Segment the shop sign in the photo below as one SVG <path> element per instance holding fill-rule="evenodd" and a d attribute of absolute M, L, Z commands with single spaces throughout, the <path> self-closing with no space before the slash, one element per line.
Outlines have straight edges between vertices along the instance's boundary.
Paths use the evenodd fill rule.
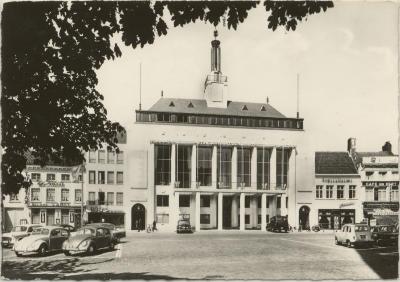
<path fill-rule="evenodd" d="M 344 178 L 323 178 L 322 181 L 324 183 L 352 183 L 352 179 Z"/>
<path fill-rule="evenodd" d="M 38 181 L 38 186 L 43 187 L 65 187 L 64 182 L 52 181 Z"/>
<path fill-rule="evenodd" d="M 364 209 L 372 209 L 370 210 L 377 209 L 385 209 L 398 210 L 399 208 L 399 202 L 365 202 L 363 203 Z"/>
<path fill-rule="evenodd" d="M 87 209 L 89 212 L 108 212 L 110 211 L 106 208 L 99 206 L 88 206 Z"/>

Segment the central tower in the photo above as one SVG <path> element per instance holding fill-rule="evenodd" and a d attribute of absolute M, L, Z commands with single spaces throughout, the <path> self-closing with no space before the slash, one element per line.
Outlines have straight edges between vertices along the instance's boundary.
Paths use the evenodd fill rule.
<path fill-rule="evenodd" d="M 222 75 L 221 68 L 221 55 L 220 42 L 221 41 L 217 40 L 218 33 L 215 29 L 214 34 L 215 39 L 211 43 L 211 73 L 206 77 L 204 93 L 205 93 L 205 97 L 208 107 L 225 108 L 227 107 L 228 91 L 228 87 L 227 76 Z"/>

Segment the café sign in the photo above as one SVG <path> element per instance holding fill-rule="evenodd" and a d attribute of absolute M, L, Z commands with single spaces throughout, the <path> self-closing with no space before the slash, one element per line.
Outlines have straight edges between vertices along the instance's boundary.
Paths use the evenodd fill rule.
<path fill-rule="evenodd" d="M 65 186 L 64 182 L 52 181 L 38 181 L 38 186 L 43 187 L 65 187 Z"/>
<path fill-rule="evenodd" d="M 322 181 L 324 183 L 352 183 L 352 180 L 347 178 L 323 178 Z"/>

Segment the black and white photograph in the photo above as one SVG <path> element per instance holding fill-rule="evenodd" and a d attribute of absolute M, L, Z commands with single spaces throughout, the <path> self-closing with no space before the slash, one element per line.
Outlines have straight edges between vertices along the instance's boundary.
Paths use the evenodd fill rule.
<path fill-rule="evenodd" d="M 3 1 L 1 9 L 1 280 L 373 280 L 398 280 L 399 200 L 399 118 L 400 100 L 399 83 L 400 3 L 395 1 L 264 1 Z"/>

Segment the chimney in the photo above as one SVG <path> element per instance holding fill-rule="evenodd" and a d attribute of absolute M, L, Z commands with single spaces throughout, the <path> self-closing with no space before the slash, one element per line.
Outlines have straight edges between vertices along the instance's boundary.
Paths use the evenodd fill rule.
<path fill-rule="evenodd" d="M 386 152 L 390 154 L 392 154 L 392 146 L 390 142 L 388 140 L 382 147 L 382 151 Z"/>
<path fill-rule="evenodd" d="M 352 138 L 352 137 L 348 139 L 347 144 L 347 149 L 349 154 L 352 155 L 356 152 L 356 138 Z"/>

